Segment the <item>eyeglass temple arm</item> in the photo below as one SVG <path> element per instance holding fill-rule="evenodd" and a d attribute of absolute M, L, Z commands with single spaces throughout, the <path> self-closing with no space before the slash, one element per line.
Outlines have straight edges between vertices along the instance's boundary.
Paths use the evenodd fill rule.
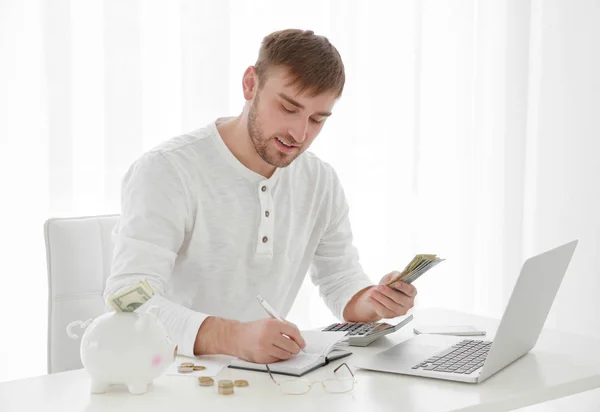
<path fill-rule="evenodd" d="M 347 368 L 351 375 L 354 382 L 356 382 L 355 376 L 350 368 L 346 363 L 341 363 L 334 371 L 335 374 L 342 366 L 345 366 Z"/>

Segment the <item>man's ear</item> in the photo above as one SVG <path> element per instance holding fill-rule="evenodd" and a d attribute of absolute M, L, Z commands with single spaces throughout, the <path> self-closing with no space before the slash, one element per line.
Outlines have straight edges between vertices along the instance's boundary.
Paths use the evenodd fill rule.
<path fill-rule="evenodd" d="M 255 66 L 250 66 L 245 70 L 242 81 L 243 91 L 245 100 L 249 101 L 253 99 L 256 94 L 258 90 L 258 78 Z"/>

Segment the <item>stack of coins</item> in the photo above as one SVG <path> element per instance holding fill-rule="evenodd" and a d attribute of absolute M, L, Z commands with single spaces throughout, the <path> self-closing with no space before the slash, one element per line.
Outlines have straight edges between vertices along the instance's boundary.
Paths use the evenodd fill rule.
<path fill-rule="evenodd" d="M 189 373 L 193 371 L 194 364 L 190 362 L 183 362 L 185 363 L 181 363 L 178 367 L 178 372 L 181 373 Z"/>
<path fill-rule="evenodd" d="M 213 378 L 204 376 L 203 377 L 199 377 L 198 379 L 200 386 L 212 386 L 214 385 L 214 381 Z"/>
<path fill-rule="evenodd" d="M 235 380 L 234 382 L 234 386 L 237 387 L 247 387 L 249 384 L 247 380 Z"/>
<path fill-rule="evenodd" d="M 178 372 L 181 373 L 189 373 L 193 371 L 201 371 L 206 369 L 207 368 L 201 365 L 195 365 L 194 363 L 190 362 L 182 362 L 178 367 Z"/>
<path fill-rule="evenodd" d="M 232 381 L 230 380 L 220 380 L 218 384 L 218 390 L 219 394 L 224 395 L 229 395 L 234 394 L 234 386 Z"/>

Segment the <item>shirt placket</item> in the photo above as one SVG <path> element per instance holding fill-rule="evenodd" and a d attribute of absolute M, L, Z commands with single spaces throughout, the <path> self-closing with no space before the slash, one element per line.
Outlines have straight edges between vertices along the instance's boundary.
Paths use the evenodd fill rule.
<path fill-rule="evenodd" d="M 258 188 L 258 194 L 260 205 L 260 222 L 257 235 L 257 254 L 263 256 L 273 256 L 274 228 L 274 204 L 272 194 L 272 188 L 269 181 L 264 181 L 259 183 Z"/>

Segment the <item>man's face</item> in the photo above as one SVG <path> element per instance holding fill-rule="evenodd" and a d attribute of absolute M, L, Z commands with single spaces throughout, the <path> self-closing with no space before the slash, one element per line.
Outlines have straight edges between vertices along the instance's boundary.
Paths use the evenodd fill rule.
<path fill-rule="evenodd" d="M 250 139 L 260 157 L 267 163 L 276 167 L 286 167 L 300 154 L 310 146 L 321 130 L 337 99 L 334 92 L 326 92 L 312 97 L 309 90 L 299 94 L 297 86 L 287 85 L 290 79 L 286 70 L 282 68 L 270 68 L 267 74 L 266 80 L 261 89 L 257 91 L 250 104 L 247 127 Z"/>

